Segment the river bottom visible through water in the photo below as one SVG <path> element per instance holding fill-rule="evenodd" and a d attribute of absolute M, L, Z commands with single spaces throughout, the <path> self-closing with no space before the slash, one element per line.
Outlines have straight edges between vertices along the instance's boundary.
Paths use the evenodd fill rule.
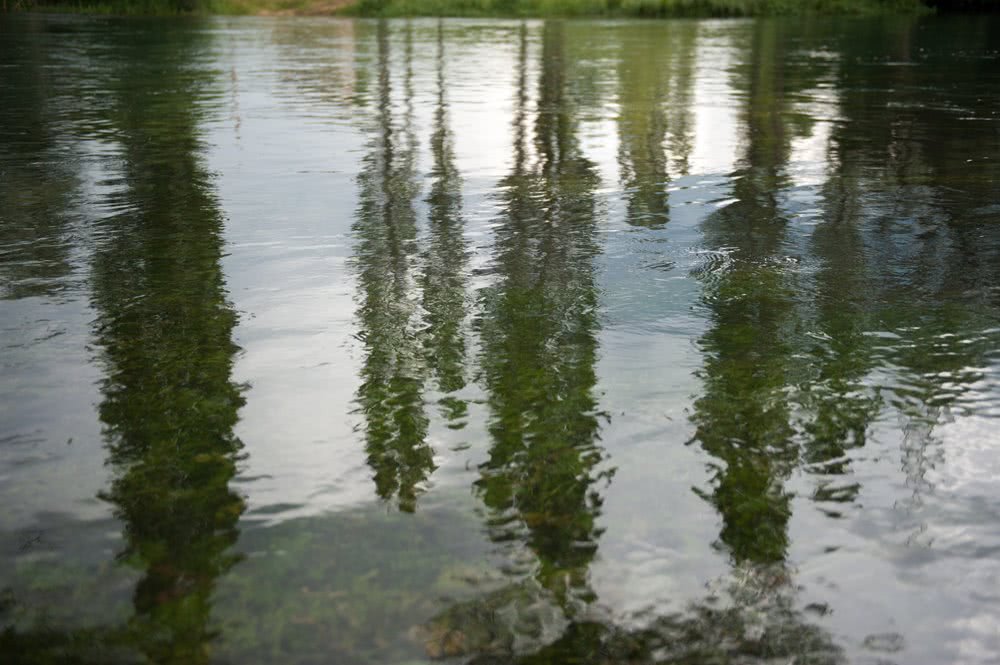
<path fill-rule="evenodd" d="M 176 20 L 0 15 L 0 576 L 0 659 L 3 663 L 324 664 L 409 665 L 437 661 L 488 664 L 799 663 L 1000 663 L 1000 21 L 997 17 L 678 21 L 219 19 Z"/>

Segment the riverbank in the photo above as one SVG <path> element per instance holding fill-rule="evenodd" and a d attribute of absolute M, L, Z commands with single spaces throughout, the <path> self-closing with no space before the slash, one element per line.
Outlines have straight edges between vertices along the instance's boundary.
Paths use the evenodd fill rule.
<path fill-rule="evenodd" d="M 359 0 L 344 9 L 345 13 L 367 16 L 519 16 L 534 17 L 559 16 L 658 17 L 707 17 L 818 14 L 847 14 L 910 13 L 928 10 L 920 0 Z"/>
<path fill-rule="evenodd" d="M 336 16 L 354 9 L 355 0 L 116 0 L 58 0 L 54 2 L 33 2 L 29 0 L 15 1 L 11 10 L 45 13 L 85 14 L 115 16 L 148 16 L 153 17 L 174 16 L 239 15 L 274 16 Z"/>
<path fill-rule="evenodd" d="M 439 16 L 468 17 L 732 17 L 825 14 L 871 15 L 876 14 L 918 13 L 931 11 L 922 0 L 103 0 L 49 3 L 28 1 L 13 3 L 12 8 L 33 11 L 87 13 L 115 15 L 165 15 L 188 14 L 231 15 L 344 15 L 370 17 Z"/>

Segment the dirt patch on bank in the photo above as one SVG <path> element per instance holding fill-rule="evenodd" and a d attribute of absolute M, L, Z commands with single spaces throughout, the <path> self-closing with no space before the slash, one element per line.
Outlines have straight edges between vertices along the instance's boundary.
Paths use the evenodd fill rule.
<path fill-rule="evenodd" d="M 259 16 L 330 16 L 335 15 L 345 8 L 353 4 L 355 0 L 318 0 L 302 7 L 275 9 L 263 9 L 254 13 Z"/>

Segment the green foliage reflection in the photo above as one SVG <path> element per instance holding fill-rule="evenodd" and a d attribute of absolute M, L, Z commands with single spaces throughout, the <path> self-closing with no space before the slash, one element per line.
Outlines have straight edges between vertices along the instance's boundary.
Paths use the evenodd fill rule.
<path fill-rule="evenodd" d="M 434 468 L 433 451 L 426 441 L 428 420 L 424 411 L 423 392 L 426 368 L 422 355 L 418 321 L 411 293 L 418 255 L 414 200 L 418 192 L 415 170 L 416 139 L 412 127 L 412 39 L 410 27 L 406 28 L 404 47 L 404 108 L 401 130 L 393 124 L 389 26 L 383 21 L 377 27 L 378 59 L 376 131 L 359 177 L 361 200 L 354 228 L 358 243 L 354 260 L 358 266 L 362 300 L 358 316 L 365 357 L 357 399 L 364 418 L 366 448 L 378 495 L 386 500 L 396 495 L 401 511 L 415 510 L 418 486 Z"/>
<path fill-rule="evenodd" d="M 235 347 L 231 337 L 236 317 L 227 300 L 221 266 L 223 220 L 209 185 L 210 178 L 198 157 L 201 147 L 197 132 L 199 91 L 205 78 L 189 64 L 190 52 L 198 47 L 199 32 L 143 32 L 115 44 L 116 82 L 109 121 L 122 148 L 122 185 L 106 202 L 115 213 L 101 222 L 101 239 L 93 265 L 93 303 L 98 312 L 96 334 L 107 369 L 100 412 L 116 477 L 106 495 L 124 524 L 126 548 L 121 557 L 145 571 L 134 592 L 135 615 L 127 627 L 128 639 L 154 663 L 203 663 L 209 659 L 211 596 L 214 583 L 237 559 L 228 550 L 237 538 L 236 524 L 243 509 L 243 499 L 229 488 L 241 444 L 232 432 L 243 397 L 230 378 Z M 166 55 L 151 78 L 147 55 L 151 48 Z"/>
<path fill-rule="evenodd" d="M 597 290 L 592 262 L 599 249 L 595 237 L 599 206 L 594 193 L 599 181 L 593 164 L 579 151 L 573 107 L 565 95 L 564 25 L 550 21 L 543 30 L 538 109 L 534 129 L 535 163 L 530 165 L 526 126 L 526 35 L 522 27 L 514 133 L 514 168 L 501 184 L 503 212 L 496 234 L 494 267 L 496 284 L 482 291 L 482 315 L 477 324 L 483 338 L 482 370 L 493 418 L 490 427 L 493 443 L 478 484 L 485 504 L 492 509 L 491 528 L 494 539 L 522 538 L 538 558 L 540 585 L 561 595 L 568 589 L 585 589 L 587 567 L 595 552 L 598 532 L 595 521 L 601 501 L 593 485 L 600 475 L 595 469 L 603 456 L 598 446 L 599 414 L 593 391 L 596 379 Z"/>
<path fill-rule="evenodd" d="M 701 274 L 705 284 L 705 304 L 711 316 L 711 327 L 700 342 L 707 358 L 702 373 L 704 393 L 694 404 L 695 439 L 718 461 L 715 472 L 716 484 L 710 498 L 723 517 L 720 538 L 737 562 L 775 563 L 784 560 L 788 539 L 789 499 L 781 484 L 797 460 L 788 391 L 792 380 L 795 327 L 794 284 L 782 250 L 787 226 L 778 201 L 788 149 L 781 40 L 774 23 L 761 23 L 755 28 L 747 66 L 749 76 L 740 76 L 736 82 L 747 90 L 745 154 L 734 177 L 733 197 L 737 201 L 711 216 L 704 224 L 706 243 L 717 254 Z"/>
<path fill-rule="evenodd" d="M 426 315 L 424 334 L 427 360 L 435 375 L 438 389 L 445 394 L 453 393 L 465 387 L 466 344 L 463 327 L 467 306 L 465 275 L 468 251 L 463 236 L 461 177 L 455 162 L 453 141 L 447 109 L 443 26 L 439 23 L 437 33 L 437 98 L 430 144 L 433 162 L 431 175 L 433 180 L 427 200 L 429 207 L 429 236 L 421 279 L 423 305 Z M 447 417 L 456 428 L 466 409 L 465 402 L 448 395 L 441 403 Z"/>
<path fill-rule="evenodd" d="M 668 184 L 671 178 L 686 174 L 688 157 L 691 149 L 691 103 L 694 50 L 697 27 L 695 23 L 673 23 L 666 25 L 641 26 L 637 45 L 625 41 L 618 72 L 620 113 L 618 120 L 619 134 L 619 161 L 622 184 L 627 193 L 627 221 L 633 225 L 655 227 L 669 222 Z"/>

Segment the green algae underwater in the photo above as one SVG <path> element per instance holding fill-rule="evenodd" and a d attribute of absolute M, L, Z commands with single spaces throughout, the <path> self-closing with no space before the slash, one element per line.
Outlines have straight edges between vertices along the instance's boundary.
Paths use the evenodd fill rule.
<path fill-rule="evenodd" d="M 20 15 L 0 17 L 0 363 L 0 497 L 0 655 L 5 663 L 741 663 L 988 662 L 999 649 L 996 608 L 995 422 L 1000 415 L 1000 115 L 1000 22 L 990 18 L 903 17 L 653 21 L 149 19 Z"/>

